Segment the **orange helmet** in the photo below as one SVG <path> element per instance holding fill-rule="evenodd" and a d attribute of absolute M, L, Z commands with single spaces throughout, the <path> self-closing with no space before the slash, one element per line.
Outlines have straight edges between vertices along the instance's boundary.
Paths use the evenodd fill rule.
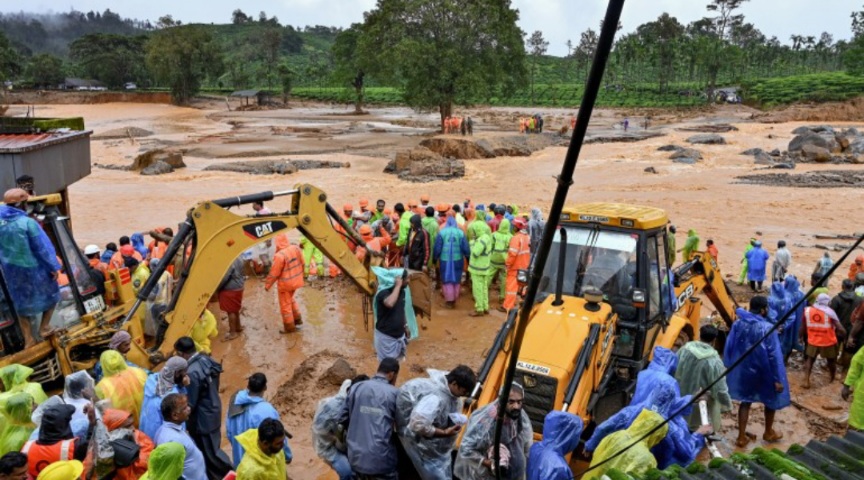
<path fill-rule="evenodd" d="M 371 237 L 372 235 L 372 227 L 367 224 L 363 224 L 359 229 L 359 234 L 364 237 Z"/>
<path fill-rule="evenodd" d="M 423 194 L 420 198 L 421 202 L 429 202 L 430 200 L 430 196 L 427 194 Z"/>
<path fill-rule="evenodd" d="M 392 214 L 392 209 L 388 207 L 386 207 L 383 211 L 382 213 L 385 215 L 389 215 L 388 216 Z"/>
<path fill-rule="evenodd" d="M 436 209 L 438 212 L 445 213 L 451 208 L 450 205 L 443 203 L 436 205 Z"/>
<path fill-rule="evenodd" d="M 353 206 L 349 203 L 347 203 L 343 205 L 343 210 L 346 211 L 351 211 L 353 210 Z"/>
<path fill-rule="evenodd" d="M 527 228 L 527 224 L 524 219 L 520 218 L 514 218 L 513 223 L 514 227 L 518 230 L 523 230 Z"/>
<path fill-rule="evenodd" d="M 415 200 L 409 200 L 407 203 L 408 208 L 416 208 L 418 204 L 419 203 Z"/>
<path fill-rule="evenodd" d="M 362 207 L 360 208 L 367 207 L 369 203 L 369 200 L 365 198 L 361 198 L 359 201 L 359 206 Z"/>

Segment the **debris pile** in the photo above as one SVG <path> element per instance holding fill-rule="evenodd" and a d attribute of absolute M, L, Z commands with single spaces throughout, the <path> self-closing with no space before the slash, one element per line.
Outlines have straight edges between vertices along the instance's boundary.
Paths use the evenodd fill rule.
<path fill-rule="evenodd" d="M 460 159 L 446 158 L 425 147 L 417 147 L 411 150 L 401 152 L 385 167 L 384 172 L 398 175 L 399 179 L 419 183 L 425 183 L 433 181 L 464 177 L 465 173 L 464 161 Z"/>

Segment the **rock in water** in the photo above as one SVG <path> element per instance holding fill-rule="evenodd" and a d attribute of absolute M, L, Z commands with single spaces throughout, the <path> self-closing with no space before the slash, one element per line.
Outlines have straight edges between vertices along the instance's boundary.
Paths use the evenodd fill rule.
<path fill-rule="evenodd" d="M 681 158 L 674 158 L 673 161 L 675 163 L 679 163 L 691 165 L 692 165 L 698 162 L 695 158 L 683 157 L 679 157 Z"/>
<path fill-rule="evenodd" d="M 725 138 L 723 136 L 716 134 L 705 134 L 703 135 L 695 135 L 688 138 L 686 142 L 693 144 L 700 144 L 721 145 L 726 144 Z"/>
<path fill-rule="evenodd" d="M 666 145 L 662 146 L 657 149 L 659 151 L 678 151 L 684 148 L 676 145 L 673 145 L 669 144 L 671 145 Z"/>
<path fill-rule="evenodd" d="M 645 174 L 646 173 L 659 174 L 653 166 L 650 166 L 644 169 Z"/>
<path fill-rule="evenodd" d="M 696 160 L 700 160 L 703 158 L 701 152 L 694 149 L 688 148 L 683 148 L 671 154 L 670 159 L 687 158 L 691 158 Z"/>
<path fill-rule="evenodd" d="M 754 163 L 760 165 L 767 165 L 772 166 L 775 164 L 775 160 L 767 154 L 763 152 L 760 152 L 755 155 Z"/>
<path fill-rule="evenodd" d="M 833 134 L 830 140 L 823 136 L 812 133 L 806 133 L 808 134 L 799 135 L 791 140 L 788 146 L 788 152 L 802 151 L 805 145 L 811 145 L 825 149 L 829 151 L 837 147 L 837 143 L 833 138 Z"/>
<path fill-rule="evenodd" d="M 153 163 L 140 171 L 140 174 L 149 176 L 156 175 L 160 175 L 170 173 L 175 170 L 169 164 L 165 162 L 160 160 Z"/>
<path fill-rule="evenodd" d="M 802 148 L 802 154 L 809 160 L 819 163 L 825 163 L 829 162 L 833 159 L 829 150 L 821 147 L 810 144 L 805 144 Z"/>

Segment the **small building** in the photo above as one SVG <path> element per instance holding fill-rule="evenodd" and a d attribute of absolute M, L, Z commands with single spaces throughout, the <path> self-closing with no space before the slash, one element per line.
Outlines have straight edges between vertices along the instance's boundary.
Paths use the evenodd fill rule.
<path fill-rule="evenodd" d="M 261 90 L 240 90 L 232 93 L 229 97 L 235 98 L 239 98 L 242 106 L 249 106 L 251 99 L 255 99 L 256 103 L 260 106 L 265 104 L 270 101 L 271 96 L 269 92 Z"/>
<path fill-rule="evenodd" d="M 58 86 L 59 89 L 66 90 L 77 90 L 81 91 L 88 90 L 107 90 L 103 83 L 96 80 L 75 78 L 65 78 L 64 82 Z"/>
<path fill-rule="evenodd" d="M 83 121 L 79 119 L 37 119 L 5 118 L 6 121 L 16 120 L 29 121 L 31 125 L 29 129 L 19 122 L 12 123 L 0 122 L 0 193 L 17 186 L 16 179 L 23 175 L 28 175 L 34 178 L 34 190 L 36 195 L 62 193 L 65 205 L 61 209 L 64 213 L 68 213 L 68 186 L 91 174 L 91 159 L 90 138 L 92 131 L 83 130 Z M 32 127 L 33 124 L 48 125 L 77 125 L 79 129 L 59 126 L 52 129 Z"/>

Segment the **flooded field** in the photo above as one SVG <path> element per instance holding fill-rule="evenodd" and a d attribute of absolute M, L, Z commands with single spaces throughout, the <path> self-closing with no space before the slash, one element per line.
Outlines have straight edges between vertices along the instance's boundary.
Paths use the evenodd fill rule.
<path fill-rule="evenodd" d="M 141 176 L 137 172 L 100 168 L 70 188 L 75 235 L 81 244 L 115 242 L 119 236 L 181 222 L 187 210 L 201 200 L 290 188 L 299 183 L 312 183 L 328 193 L 330 204 L 356 203 L 359 198 L 385 199 L 390 206 L 430 193 L 433 203 L 457 203 L 469 196 L 476 203 L 515 203 L 523 212 L 535 206 L 548 210 L 566 148 L 556 145 L 525 156 L 465 159 L 465 177 L 423 184 L 410 183 L 382 171 L 395 154 L 435 135 L 438 114 L 420 114 L 404 108 L 372 109 L 369 115 L 353 116 L 349 107 L 304 104 L 291 109 L 236 112 L 215 101 L 189 109 L 157 104 L 37 105 L 39 116 L 84 116 L 87 128 L 106 138 L 92 140 L 93 163 L 128 167 L 139 154 L 161 147 L 181 151 L 186 167 L 162 176 Z M 779 184 L 741 184 L 737 176 L 769 173 L 740 152 L 752 148 L 785 150 L 794 129 L 808 122 L 757 123 L 750 119 L 756 111 L 736 105 L 711 112 L 653 114 L 648 130 L 662 135 L 636 142 L 594 143 L 584 146 L 568 202 L 609 201 L 651 205 L 665 209 L 679 232 L 678 246 L 683 246 L 685 232 L 691 228 L 718 245 L 720 267 L 728 277 L 737 276 L 743 250 L 750 236 L 759 236 L 771 253 L 778 240 L 786 240 L 794 256 L 791 272 L 806 280 L 824 249 L 815 235 L 849 235 L 861 229 L 847 220 L 849 208 L 860 200 L 860 189 L 844 187 L 823 194 L 811 188 L 792 188 Z M 376 365 L 371 332 L 365 330 L 358 290 L 345 279 L 311 281 L 298 295 L 305 324 L 301 334 L 281 335 L 276 292 L 265 293 L 257 278 L 247 281 L 242 316 L 245 334 L 230 342 L 214 341 L 214 357 L 225 365 L 222 397 L 225 402 L 257 370 L 269 377 L 268 397 L 276 404 L 293 436 L 295 459 L 288 472 L 295 479 L 337 478 L 312 452 L 309 426 L 317 401 L 339 389 L 323 375 L 340 357 L 359 373 L 372 374 Z M 471 297 L 465 294 L 455 310 L 444 310 L 442 298 L 436 296 L 433 320 L 423 319 L 420 338 L 410 344 L 399 383 L 423 374 L 426 368 L 448 369 L 460 362 L 478 368 L 504 316 L 500 313 L 470 319 Z M 829 385 L 820 363 L 814 369 L 814 389 L 800 390 L 802 362 L 793 356 L 789 373 L 794 406 L 777 413 L 777 428 L 786 435 L 779 448 L 814 437 L 822 438 L 842 428 L 848 404 L 839 399 L 840 382 Z M 350 168 L 300 170 L 288 175 L 204 171 L 207 166 L 240 160 L 311 160 L 347 162 Z M 518 134 L 518 118 L 534 112 L 528 109 L 481 109 L 465 112 L 475 118 L 475 136 L 481 139 Z M 685 140 L 695 134 L 677 128 L 720 122 L 733 124 L 739 130 L 722 133 L 724 145 L 691 145 Z M 589 135 L 619 135 L 623 113 L 599 110 L 589 128 Z M 693 164 L 677 163 L 658 147 L 670 144 L 697 149 L 703 158 Z M 830 172 L 841 175 L 857 166 L 799 164 L 793 173 Z M 543 109 L 549 132 L 568 124 L 572 111 Z M 726 417 L 726 452 L 731 451 L 736 432 L 734 415 Z M 754 407 L 750 430 L 762 436 L 762 412 Z M 631 130 L 642 130 L 642 118 L 630 117 Z M 839 127 L 861 126 L 857 123 L 829 122 Z M 491 304 L 497 305 L 497 293 L 491 293 Z M 840 287 L 836 275 L 831 288 Z"/>

